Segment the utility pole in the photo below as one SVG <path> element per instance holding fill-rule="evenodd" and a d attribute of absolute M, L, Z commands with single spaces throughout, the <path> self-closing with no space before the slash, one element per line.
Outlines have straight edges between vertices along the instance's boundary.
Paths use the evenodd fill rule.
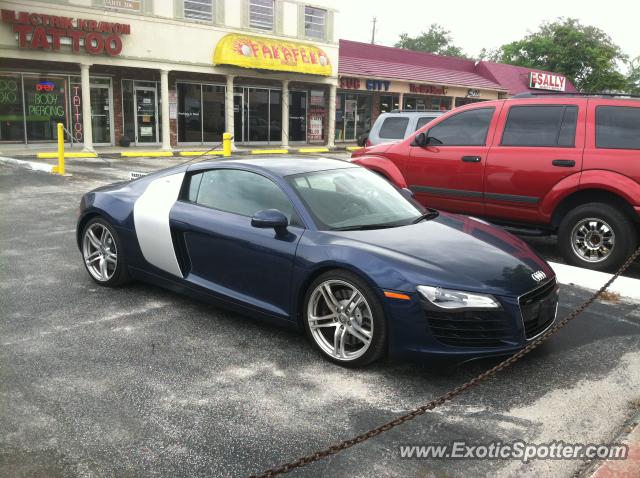
<path fill-rule="evenodd" d="M 373 22 L 372 20 L 373 25 L 372 30 L 371 44 L 375 44 L 375 40 L 376 26 L 377 18 L 375 17 L 373 17 Z"/>

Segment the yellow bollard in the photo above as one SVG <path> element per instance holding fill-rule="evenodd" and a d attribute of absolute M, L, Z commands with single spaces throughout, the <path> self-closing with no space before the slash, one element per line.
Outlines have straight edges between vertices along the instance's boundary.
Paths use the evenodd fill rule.
<path fill-rule="evenodd" d="M 54 172 L 58 173 L 60 175 L 65 175 L 64 145 L 64 131 L 62 123 L 58 123 L 57 126 L 58 156 L 58 166 L 54 168 Z"/>
<path fill-rule="evenodd" d="M 224 134 L 223 132 L 223 156 L 226 157 L 230 157 L 231 155 L 231 144 L 232 134 L 230 133 L 225 132 Z"/>

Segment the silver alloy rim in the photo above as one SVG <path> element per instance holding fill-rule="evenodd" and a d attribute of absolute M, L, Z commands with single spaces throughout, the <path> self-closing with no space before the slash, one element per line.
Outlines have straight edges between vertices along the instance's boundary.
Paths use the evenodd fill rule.
<path fill-rule="evenodd" d="M 362 292 L 350 283 L 340 280 L 327 280 L 318 285 L 312 292 L 307 309 L 307 318 L 312 337 L 324 353 L 337 360 L 344 361 L 351 361 L 360 357 L 367 351 L 371 344 L 373 336 L 373 316 L 370 308 Z"/>
<path fill-rule="evenodd" d="M 112 278 L 115 272 L 117 265 L 117 248 L 113 237 L 107 228 L 103 225 L 99 223 L 95 223 L 86 230 L 83 240 L 83 255 L 85 263 L 90 274 L 97 280 L 101 282 L 105 282 Z"/>
<path fill-rule="evenodd" d="M 597 263 L 606 260 L 611 254 L 615 245 L 615 233 L 608 223 L 601 219 L 597 218 L 587 218 L 578 222 L 574 227 L 571 234 L 571 244 L 574 252 L 580 259 L 590 263 Z"/>

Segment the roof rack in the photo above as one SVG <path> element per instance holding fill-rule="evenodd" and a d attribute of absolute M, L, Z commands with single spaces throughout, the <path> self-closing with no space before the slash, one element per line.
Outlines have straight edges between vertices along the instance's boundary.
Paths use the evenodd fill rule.
<path fill-rule="evenodd" d="M 444 112 L 442 110 L 438 110 L 432 109 L 431 110 L 427 109 L 394 109 L 388 112 L 391 113 L 405 113 L 409 112 L 420 113 L 440 113 Z"/>
<path fill-rule="evenodd" d="M 640 95 L 629 94 L 623 93 L 608 93 L 600 92 L 594 93 L 572 92 L 564 92 L 546 91 L 544 92 L 527 92 L 516 94 L 511 98 L 528 98 L 540 96 L 549 96 L 572 97 L 601 97 L 624 98 L 640 98 Z"/>

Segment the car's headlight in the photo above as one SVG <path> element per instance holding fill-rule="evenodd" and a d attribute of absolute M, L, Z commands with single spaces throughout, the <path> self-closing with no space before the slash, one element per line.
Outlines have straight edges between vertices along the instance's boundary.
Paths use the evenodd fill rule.
<path fill-rule="evenodd" d="M 418 286 L 417 290 L 425 299 L 435 306 L 442 309 L 497 309 L 501 308 L 500 303 L 491 295 L 472 293 L 430 286 Z"/>

